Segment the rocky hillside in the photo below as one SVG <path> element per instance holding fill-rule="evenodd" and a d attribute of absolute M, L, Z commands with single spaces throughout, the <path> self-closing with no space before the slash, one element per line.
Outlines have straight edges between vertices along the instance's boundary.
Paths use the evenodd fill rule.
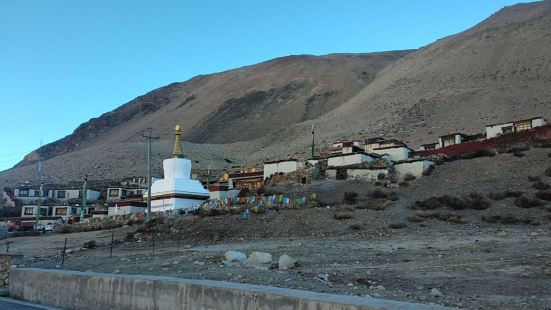
<path fill-rule="evenodd" d="M 310 125 L 316 124 L 318 143 L 327 143 L 336 137 L 363 137 L 382 135 L 401 138 L 415 147 L 421 143 L 433 141 L 439 135 L 457 131 L 474 133 L 482 131 L 485 124 L 541 115 L 551 119 L 551 0 L 505 7 L 469 30 L 439 40 L 418 50 L 364 54 L 338 54 L 323 56 L 289 56 L 225 72 L 197 77 L 185 82 L 172 84 L 155 90 L 80 126 L 74 133 L 39 150 L 42 158 L 52 158 L 44 163 L 45 170 L 53 166 L 51 173 L 64 179 L 75 178 L 85 169 L 98 177 L 116 178 L 131 171 L 140 176 L 145 172 L 142 152 L 136 153 L 136 142 L 140 141 L 139 133 L 146 127 L 152 127 L 166 145 L 170 145 L 172 127 L 179 122 L 184 130 L 184 140 L 191 142 L 189 152 L 193 152 L 199 168 L 212 163 L 226 167 L 230 164 L 252 162 L 284 157 L 303 152 L 308 143 Z M 32 165 L 38 154 L 33 152 L 15 168 L 0 174 L 0 180 L 9 183 L 22 178 L 32 178 Z M 166 155 L 164 148 L 157 153 L 156 167 Z M 69 174 L 63 166 L 79 167 Z"/>
<path fill-rule="evenodd" d="M 337 125 L 342 132 L 353 130 L 374 133 L 378 132 L 404 138 L 416 146 L 422 141 L 435 140 L 438 135 L 460 131 L 471 133 L 481 132 L 486 124 L 541 115 L 551 118 L 551 52 L 551 1 L 526 4 L 520 4 L 505 8 L 469 30 L 437 41 L 403 58 L 347 102 L 323 117 L 320 123 Z M 344 114 L 350 119 L 346 122 L 340 122 Z"/>
<path fill-rule="evenodd" d="M 410 51 L 398 51 L 369 54 L 337 54 L 318 57 L 305 55 L 284 57 L 259 64 L 215 74 L 195 77 L 185 82 L 172 84 L 152 91 L 81 125 L 69 136 L 45 146 L 38 150 L 42 157 L 47 159 L 87 147 L 137 141 L 144 128 L 150 127 L 163 138 L 171 138 L 172 129 L 177 122 L 182 125 L 185 140 L 200 143 L 228 143 L 252 140 L 278 131 L 302 121 L 316 118 L 330 111 L 344 102 L 375 79 L 376 74 Z M 21 166 L 34 162 L 38 156 L 33 154 L 20 163 Z"/>

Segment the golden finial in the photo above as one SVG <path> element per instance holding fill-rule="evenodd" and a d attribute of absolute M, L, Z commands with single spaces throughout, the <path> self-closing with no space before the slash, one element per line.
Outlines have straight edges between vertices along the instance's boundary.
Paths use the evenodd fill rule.
<path fill-rule="evenodd" d="M 181 143 L 180 139 L 181 133 L 180 125 L 176 125 L 175 128 L 175 142 L 173 150 L 173 157 L 177 157 L 178 158 L 183 157 L 183 151 L 182 153 Z"/>

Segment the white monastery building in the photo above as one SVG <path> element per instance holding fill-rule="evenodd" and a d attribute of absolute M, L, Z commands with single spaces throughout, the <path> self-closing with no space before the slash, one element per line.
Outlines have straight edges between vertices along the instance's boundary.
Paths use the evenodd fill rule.
<path fill-rule="evenodd" d="M 492 138 L 501 135 L 514 132 L 518 132 L 532 129 L 533 128 L 543 126 L 549 123 L 547 120 L 542 117 L 535 117 L 533 118 L 503 123 L 488 125 L 486 127 L 486 138 Z"/>

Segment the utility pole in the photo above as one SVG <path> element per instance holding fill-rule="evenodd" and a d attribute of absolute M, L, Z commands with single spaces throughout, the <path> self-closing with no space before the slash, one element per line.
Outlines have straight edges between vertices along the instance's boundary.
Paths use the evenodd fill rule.
<path fill-rule="evenodd" d="M 42 168 L 41 161 L 39 158 L 38 168 L 40 181 L 39 196 L 37 203 L 36 217 L 35 222 L 35 227 L 36 231 L 38 229 L 39 219 L 41 211 L 41 205 L 43 194 L 43 183 Z"/>
<path fill-rule="evenodd" d="M 43 182 L 42 167 L 41 156 L 39 151 L 40 149 L 42 146 L 43 142 L 42 138 L 41 138 L 39 150 L 37 150 L 38 158 L 38 171 L 40 184 L 39 193 L 39 197 L 37 203 L 36 215 L 35 222 L 35 230 L 38 230 L 38 227 L 41 210 L 41 205 L 43 194 Z"/>
<path fill-rule="evenodd" d="M 84 215 L 87 202 L 87 176 L 85 173 L 84 184 L 83 182 L 82 199 L 81 209 L 80 218 L 80 223 L 83 223 L 84 221 Z"/>
<path fill-rule="evenodd" d="M 208 168 L 207 177 L 207 190 L 209 190 L 210 184 L 210 177 L 211 171 L 211 167 L 209 164 Z"/>
<path fill-rule="evenodd" d="M 155 136 L 152 135 L 152 128 L 150 128 L 152 127 L 146 128 L 146 134 L 141 133 L 141 136 L 147 139 L 147 180 L 148 185 L 147 196 L 147 221 L 149 222 L 151 219 L 151 185 L 152 181 L 151 172 L 151 141 L 159 139 L 159 137 Z"/>
<path fill-rule="evenodd" d="M 310 154 L 310 158 L 313 159 L 314 159 L 314 149 L 315 145 L 314 134 L 314 124 L 312 124 L 311 134 L 312 136 L 312 141 Z"/>

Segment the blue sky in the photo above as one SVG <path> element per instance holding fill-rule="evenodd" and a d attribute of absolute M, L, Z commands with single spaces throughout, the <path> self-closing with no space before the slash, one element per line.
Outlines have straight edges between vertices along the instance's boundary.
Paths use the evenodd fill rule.
<path fill-rule="evenodd" d="M 344 52 L 366 52 L 418 48 L 441 38 L 469 28 L 505 6 L 521 2 L 505 0 L 402 0 L 358 1 L 334 0 L 216 1 L 147 1 L 141 0 L 121 1 L 1 0 L 0 8 L 0 171 L 12 167 L 26 154 L 39 146 L 41 139 L 47 144 L 69 134 L 80 124 L 153 89 L 173 82 L 186 80 L 196 75 L 221 71 L 291 54 L 322 54 Z"/>

